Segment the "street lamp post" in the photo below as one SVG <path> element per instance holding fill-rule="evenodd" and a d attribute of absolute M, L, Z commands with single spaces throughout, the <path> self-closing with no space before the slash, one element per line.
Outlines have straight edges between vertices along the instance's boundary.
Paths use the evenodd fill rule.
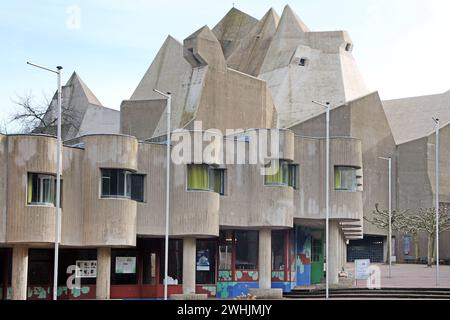
<path fill-rule="evenodd" d="M 167 98 L 166 118 L 166 124 L 167 128 L 166 135 L 167 135 L 166 140 L 167 151 L 166 158 L 166 214 L 165 221 L 166 219 L 165 228 L 165 253 L 164 262 L 165 260 L 164 269 L 164 300 L 168 300 L 168 262 L 169 240 L 169 229 L 170 207 L 170 156 L 171 134 L 171 92 L 164 93 L 156 89 L 154 89 L 155 92 Z"/>
<path fill-rule="evenodd" d="M 62 67 L 57 65 L 56 70 L 54 70 L 47 68 L 28 62 L 26 64 L 51 72 L 57 74 L 57 143 L 57 169 L 56 188 L 55 221 L 54 266 L 53 293 L 53 300 L 57 300 L 58 274 L 59 248 L 61 224 L 60 199 L 61 190 L 62 150 L 61 123 L 62 96 L 61 79 Z"/>
<path fill-rule="evenodd" d="M 389 207 L 389 220 L 388 225 L 389 223 L 388 240 L 388 252 L 389 274 L 389 278 L 391 278 L 392 256 L 392 203 L 392 158 L 379 157 L 379 159 L 388 161 L 389 167 L 389 201 L 388 199 Z"/>
<path fill-rule="evenodd" d="M 436 151 L 435 158 L 435 184 L 436 182 L 435 191 L 435 212 L 436 218 L 435 216 L 436 224 L 436 264 L 436 286 L 439 286 L 440 271 L 439 252 L 439 191 L 439 152 L 440 124 L 440 120 L 437 118 L 433 118 L 436 125 L 435 129 L 436 143 L 435 147 Z"/>
<path fill-rule="evenodd" d="M 329 166 L 330 160 L 330 111 L 331 107 L 329 101 L 324 104 L 316 101 L 311 101 L 318 105 L 322 106 L 326 108 L 326 169 L 325 193 L 326 197 L 326 231 L 325 229 L 326 237 L 325 253 L 326 259 L 325 263 L 326 281 L 326 299 L 329 299 L 329 198 L 330 170 Z"/>

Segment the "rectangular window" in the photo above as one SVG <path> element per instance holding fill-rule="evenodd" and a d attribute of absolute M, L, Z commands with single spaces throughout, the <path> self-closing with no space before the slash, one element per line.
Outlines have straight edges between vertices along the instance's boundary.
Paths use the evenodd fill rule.
<path fill-rule="evenodd" d="M 289 167 L 289 186 L 295 189 L 298 189 L 298 165 L 292 164 L 290 164 Z"/>
<path fill-rule="evenodd" d="M 209 174 L 208 165 L 201 165 L 193 164 L 187 166 L 187 186 L 188 190 L 209 190 L 209 186 L 210 182 Z"/>
<path fill-rule="evenodd" d="M 258 231 L 235 231 L 236 253 L 236 259 L 235 266 L 236 270 L 258 270 Z"/>
<path fill-rule="evenodd" d="M 196 284 L 216 284 L 216 242 L 209 240 L 197 240 L 196 257 Z"/>
<path fill-rule="evenodd" d="M 144 202 L 144 175 L 135 174 L 131 174 L 131 199 L 140 202 Z"/>
<path fill-rule="evenodd" d="M 233 243 L 233 232 L 229 230 L 222 230 L 220 231 L 219 240 L 219 270 L 224 271 L 231 271 L 232 269 L 232 265 Z"/>
<path fill-rule="evenodd" d="M 56 195 L 56 178 L 54 175 L 33 173 L 28 173 L 27 194 L 27 205 L 55 205 Z M 61 191 L 62 189 L 62 180 L 61 182 Z"/>
<path fill-rule="evenodd" d="M 356 192 L 357 188 L 357 182 L 356 171 L 357 169 L 353 167 L 347 167 L 339 166 L 334 169 L 334 173 L 335 190 L 339 191 L 343 191 Z"/>
<path fill-rule="evenodd" d="M 225 170 L 223 169 L 213 169 L 214 181 L 214 192 L 221 194 L 219 195 L 224 195 L 225 193 Z"/>
<path fill-rule="evenodd" d="M 281 160 L 272 160 L 270 164 L 266 166 L 265 185 L 272 186 L 289 186 L 289 166 L 287 161 Z"/>
<path fill-rule="evenodd" d="M 136 201 L 143 202 L 144 200 L 144 175 L 135 174 L 130 171 L 122 169 L 101 169 L 101 198 L 128 198 Z"/>
<path fill-rule="evenodd" d="M 285 262 L 284 257 L 285 259 L 284 241 L 285 231 L 279 230 L 275 230 L 277 231 L 272 231 L 272 270 L 275 271 L 284 271 L 285 266 Z"/>
<path fill-rule="evenodd" d="M 169 241 L 169 254 L 168 261 L 169 259 L 168 268 L 168 285 L 175 285 L 182 284 L 182 279 L 183 273 L 182 275 L 183 263 L 183 240 L 171 239 Z M 164 265 L 165 259 L 160 259 L 160 283 L 164 285 Z M 164 241 L 160 243 L 162 244 L 161 252 L 164 252 Z"/>
<path fill-rule="evenodd" d="M 218 169 L 205 164 L 198 165 L 196 164 L 191 164 L 187 166 L 187 189 L 195 191 L 195 190 L 212 191 L 224 195 L 225 189 L 224 187 L 225 183 L 225 169 Z"/>

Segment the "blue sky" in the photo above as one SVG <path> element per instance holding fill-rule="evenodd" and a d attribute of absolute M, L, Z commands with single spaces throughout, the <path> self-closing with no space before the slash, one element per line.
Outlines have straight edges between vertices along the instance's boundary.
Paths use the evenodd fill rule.
<path fill-rule="evenodd" d="M 64 66 L 63 84 L 75 69 L 105 106 L 118 109 L 122 100 L 129 98 L 168 34 L 181 41 L 206 23 L 212 28 L 234 4 L 237 8 L 259 19 L 272 6 L 280 15 L 284 6 L 287 2 L 313 31 L 336 30 L 348 30 L 355 45 L 354 54 L 367 85 L 373 91 L 378 90 L 384 99 L 438 93 L 450 90 L 450 0 L 285 0 L 134 0 L 95 0 L 67 1 L 45 0 L 16 0 L 3 2 L 0 11 L 0 123 L 15 109 L 11 99 L 30 91 L 39 99 L 44 94 L 51 97 L 56 85 L 56 79 L 51 74 L 26 66 L 26 60 L 52 67 L 59 65 Z"/>

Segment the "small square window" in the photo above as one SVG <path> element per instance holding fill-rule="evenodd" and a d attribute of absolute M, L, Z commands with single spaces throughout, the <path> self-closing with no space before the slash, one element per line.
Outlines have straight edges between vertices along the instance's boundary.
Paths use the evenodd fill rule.
<path fill-rule="evenodd" d="M 353 49 L 353 44 L 349 43 L 347 43 L 345 49 L 347 52 L 351 52 Z"/>
<path fill-rule="evenodd" d="M 308 59 L 306 58 L 300 58 L 299 65 L 300 66 L 306 67 L 308 63 Z"/>

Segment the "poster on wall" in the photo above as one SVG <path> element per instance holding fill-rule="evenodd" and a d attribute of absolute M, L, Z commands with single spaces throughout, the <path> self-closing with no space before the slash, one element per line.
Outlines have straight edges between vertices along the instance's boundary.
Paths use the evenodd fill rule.
<path fill-rule="evenodd" d="M 77 260 L 76 263 L 77 268 L 76 273 L 76 277 L 79 278 L 96 278 L 97 270 L 97 261 L 95 260 Z"/>
<path fill-rule="evenodd" d="M 359 260 L 355 260 L 355 280 L 367 280 L 369 277 L 369 273 L 368 269 L 370 265 L 370 260 L 368 259 L 363 259 Z"/>
<path fill-rule="evenodd" d="M 116 257 L 115 273 L 120 274 L 135 274 L 136 272 L 136 257 Z"/>
<path fill-rule="evenodd" d="M 203 250 L 198 250 L 197 253 L 197 260 L 196 265 L 197 271 L 210 271 L 210 260 L 209 250 L 207 249 Z"/>

